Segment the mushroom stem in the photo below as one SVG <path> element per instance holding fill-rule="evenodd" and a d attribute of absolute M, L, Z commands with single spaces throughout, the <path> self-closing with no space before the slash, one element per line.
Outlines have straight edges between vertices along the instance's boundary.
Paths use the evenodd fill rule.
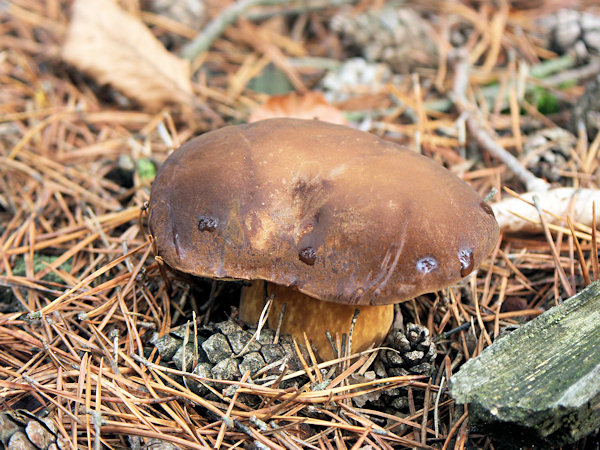
<path fill-rule="evenodd" d="M 285 303 L 286 309 L 280 331 L 291 335 L 300 343 L 304 342 L 303 333 L 306 333 L 318 355 L 323 360 L 328 360 L 335 357 L 332 347 L 326 335 L 326 331 L 330 332 L 333 337 L 344 335 L 348 336 L 354 314 L 357 308 L 360 312 L 352 333 L 352 353 L 356 353 L 381 344 L 385 338 L 392 324 L 394 311 L 393 305 L 380 305 L 376 306 L 366 305 L 347 305 L 322 301 L 299 292 L 291 288 L 268 283 L 267 288 L 269 295 L 274 294 L 273 303 L 269 315 L 268 324 L 273 330 L 277 327 L 281 310 Z M 249 324 L 256 324 L 265 302 L 265 293 L 264 280 L 255 281 L 242 289 L 240 308 L 240 319 Z"/>

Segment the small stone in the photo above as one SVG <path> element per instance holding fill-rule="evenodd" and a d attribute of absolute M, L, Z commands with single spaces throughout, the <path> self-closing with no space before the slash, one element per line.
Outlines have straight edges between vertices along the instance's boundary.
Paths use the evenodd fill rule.
<path fill-rule="evenodd" d="M 218 364 L 219 362 L 232 355 L 232 350 L 227 339 L 223 334 L 218 333 L 211 336 L 203 343 L 202 342 L 202 347 L 206 353 L 208 360 L 214 364 Z"/>
<path fill-rule="evenodd" d="M 215 323 L 215 328 L 222 332 L 223 334 L 227 336 L 233 333 L 239 332 L 243 331 L 243 328 L 238 324 L 231 320 L 227 320 L 227 321 L 220 322 L 216 324 Z"/>
<path fill-rule="evenodd" d="M 125 171 L 132 172 L 136 169 L 136 164 L 133 158 L 129 155 L 121 154 L 118 158 L 117 164 L 119 168 Z"/>
<path fill-rule="evenodd" d="M 245 352 L 255 352 L 261 350 L 261 344 L 255 340 L 251 340 L 254 334 L 247 331 L 240 329 L 227 334 L 228 339 L 234 352 L 238 356 L 244 356 L 240 353 L 246 348 Z"/>
<path fill-rule="evenodd" d="M 239 370 L 243 375 L 246 371 L 250 371 L 250 375 L 252 376 L 266 365 L 265 361 L 261 354 L 257 352 L 252 352 L 246 354 L 243 358 L 241 363 L 239 363 Z"/>
<path fill-rule="evenodd" d="M 276 361 L 283 361 L 286 355 L 283 349 L 280 345 L 272 344 L 263 345 L 261 349 L 261 353 L 265 360 L 266 364 L 270 364 Z"/>
<path fill-rule="evenodd" d="M 225 380 L 235 380 L 242 376 L 239 369 L 237 360 L 233 358 L 225 358 L 216 364 L 211 370 L 212 377 L 216 379 Z"/>
<path fill-rule="evenodd" d="M 370 381 L 374 381 L 377 377 L 375 371 L 371 370 L 364 372 L 364 376 L 365 380 Z"/>
<path fill-rule="evenodd" d="M 222 392 L 223 395 L 227 397 L 233 397 L 233 396 L 238 389 L 239 387 L 239 385 L 228 385 L 230 386 L 225 386 Z"/>
<path fill-rule="evenodd" d="M 180 345 L 173 357 L 172 360 L 177 368 L 179 370 L 187 372 L 192 370 L 193 368 L 194 357 L 196 356 L 194 350 L 194 345 L 189 342 L 186 346 Z"/>
<path fill-rule="evenodd" d="M 170 361 L 173 357 L 182 343 L 182 339 L 179 338 L 169 333 L 157 339 L 154 343 L 163 361 Z"/>
<path fill-rule="evenodd" d="M 272 344 L 274 340 L 275 335 L 275 331 L 272 330 L 267 328 L 263 328 L 260 333 L 260 335 L 257 339 L 258 342 L 263 345 Z"/>
<path fill-rule="evenodd" d="M 213 365 L 209 363 L 200 363 L 193 369 L 192 374 L 204 378 L 213 378 L 211 371 Z M 189 388 L 195 393 L 199 395 L 205 395 L 208 391 L 204 384 L 191 378 L 188 378 L 186 383 Z M 213 384 L 209 382 L 204 381 L 204 383 L 210 386 L 213 386 Z"/>

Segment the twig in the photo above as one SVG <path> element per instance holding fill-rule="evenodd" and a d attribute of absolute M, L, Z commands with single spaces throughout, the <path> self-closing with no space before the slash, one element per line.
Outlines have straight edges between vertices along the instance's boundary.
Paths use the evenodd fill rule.
<path fill-rule="evenodd" d="M 450 336 L 461 331 L 468 330 L 471 326 L 471 322 L 465 322 L 459 326 L 450 330 L 449 331 L 440 333 L 438 336 L 434 337 L 434 342 L 438 342 L 448 338 Z"/>
<path fill-rule="evenodd" d="M 533 66 L 529 69 L 529 76 L 535 79 L 542 79 L 545 85 L 554 86 L 559 85 L 562 79 L 563 70 L 573 67 L 575 60 L 570 56 L 563 56 L 552 60 L 543 62 L 537 65 Z M 446 98 L 431 100 L 427 101 L 424 105 L 426 110 L 447 111 L 451 109 L 453 105 L 453 100 Z M 501 93 L 501 88 L 499 84 L 494 84 L 480 88 L 482 97 L 493 102 Z M 565 72 L 570 75 L 569 80 L 576 80 L 583 75 L 586 75 L 593 70 L 592 62 L 588 65 L 581 68 Z M 529 82 L 526 87 L 526 92 L 531 92 L 533 87 Z M 554 73 L 558 74 L 554 77 L 549 76 Z M 507 95 L 506 92 L 504 95 L 505 99 Z"/>
<path fill-rule="evenodd" d="M 590 78 L 600 73 L 600 59 L 595 58 L 586 65 L 574 69 L 568 70 L 560 71 L 554 75 L 543 79 L 544 85 L 553 86 L 558 86 L 566 82 L 571 82 L 582 79 Z M 531 76 L 536 77 L 532 72 Z"/>
<path fill-rule="evenodd" d="M 273 341 L 273 344 L 278 344 L 281 331 L 281 329 L 287 306 L 287 303 L 283 303 L 281 310 L 279 315 L 278 322 Z"/>
<path fill-rule="evenodd" d="M 247 350 L 251 344 L 251 343 L 260 339 L 260 335 L 263 328 L 268 318 L 269 313 L 272 306 L 273 301 L 274 297 L 274 294 L 271 294 L 261 312 L 257 326 L 256 330 L 252 337 L 246 344 L 243 348 L 236 356 L 237 357 L 244 355 Z"/>
<path fill-rule="evenodd" d="M 434 407 L 434 425 L 435 437 L 438 438 L 439 436 L 439 407 L 441 395 L 442 394 L 445 381 L 445 377 L 446 376 L 442 375 L 438 391 L 435 398 Z"/>
<path fill-rule="evenodd" d="M 287 3 L 291 0 L 242 0 L 232 4 L 229 8 L 225 9 L 222 13 L 208 24 L 200 34 L 184 47 L 182 53 L 185 58 L 192 60 L 210 47 L 214 40 L 218 38 L 228 26 L 234 22 L 249 9 L 255 6 L 267 6 Z"/>
<path fill-rule="evenodd" d="M 489 153 L 499 159 L 525 184 L 528 191 L 534 191 L 538 192 L 545 191 L 550 187 L 547 182 L 537 177 L 527 169 L 523 165 L 519 160 L 498 144 L 495 141 L 481 123 L 474 106 L 472 106 L 466 96 L 467 86 L 468 86 L 469 68 L 466 51 L 463 48 L 453 53 L 455 73 L 453 87 L 453 95 L 456 106 L 460 113 L 466 117 L 467 129 L 478 143 L 484 149 Z"/>
<path fill-rule="evenodd" d="M 598 258 L 597 239 L 596 216 L 596 212 L 595 202 L 593 202 L 592 205 L 593 216 L 592 221 L 591 245 L 592 269 L 593 277 L 594 281 L 598 280 L 600 269 L 599 270 Z"/>
<path fill-rule="evenodd" d="M 570 229 L 572 238 L 574 242 L 578 257 L 578 260 L 581 268 L 582 274 L 583 279 L 586 286 L 590 284 L 591 280 L 589 276 L 589 273 L 584 256 L 578 239 L 570 216 L 567 216 L 567 220 L 569 228 Z"/>
<path fill-rule="evenodd" d="M 360 311 L 357 307 L 354 313 L 352 319 L 347 341 L 346 355 L 344 356 L 348 356 L 351 354 L 352 344 L 353 334 L 357 319 L 359 315 Z"/>
<path fill-rule="evenodd" d="M 450 444 L 451 441 L 454 436 L 458 430 L 459 428 L 467 418 L 468 416 L 468 411 L 466 407 L 464 412 L 460 417 L 453 425 L 449 432 L 443 445 L 442 450 L 446 450 Z"/>
<path fill-rule="evenodd" d="M 538 196 L 533 197 L 534 204 L 539 215 L 540 221 L 542 225 L 547 241 L 550 247 L 551 251 L 559 278 L 568 297 L 571 297 L 576 293 L 572 287 L 569 283 L 566 275 L 560 263 L 560 255 L 559 255 L 544 217 L 540 206 Z"/>
<path fill-rule="evenodd" d="M 358 0 L 328 0 L 319 2 L 316 4 L 307 4 L 307 2 L 297 2 L 293 0 L 243 0 L 234 3 L 206 26 L 203 31 L 183 48 L 182 55 L 186 58 L 192 60 L 196 58 L 203 52 L 208 50 L 214 41 L 223 33 L 226 28 L 234 22 L 241 16 L 246 16 L 246 11 L 255 6 L 268 6 L 298 3 L 298 7 L 280 11 L 276 11 L 278 16 L 304 13 L 342 5 L 349 3 L 354 3 Z M 248 19 L 254 21 L 268 19 L 273 14 L 247 14 Z"/>

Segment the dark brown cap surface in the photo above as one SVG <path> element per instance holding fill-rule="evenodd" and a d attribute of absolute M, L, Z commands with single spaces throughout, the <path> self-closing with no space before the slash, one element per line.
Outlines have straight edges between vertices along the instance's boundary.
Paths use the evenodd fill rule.
<path fill-rule="evenodd" d="M 158 253 L 170 267 L 199 276 L 265 280 L 284 286 L 291 286 L 308 295 L 332 302 L 356 304 L 389 304 L 446 287 L 470 273 L 492 249 L 500 232 L 491 210 L 472 188 L 435 162 L 365 132 L 317 121 L 290 119 L 271 119 L 247 125 L 231 126 L 207 133 L 188 142 L 170 156 L 160 170 L 152 187 L 150 203 L 150 230 L 156 241 Z"/>

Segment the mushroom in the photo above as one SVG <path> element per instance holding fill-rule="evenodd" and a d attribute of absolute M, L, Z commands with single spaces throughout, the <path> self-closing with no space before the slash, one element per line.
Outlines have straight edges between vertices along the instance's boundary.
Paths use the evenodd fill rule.
<path fill-rule="evenodd" d="M 268 325 L 276 328 L 283 303 L 287 304 L 281 329 L 303 342 L 305 332 L 322 360 L 334 356 L 326 331 L 334 337 L 348 332 L 356 309 L 360 310 L 352 335 L 352 350 L 360 351 L 383 342 L 393 320 L 393 304 L 445 288 L 469 274 L 488 255 L 498 239 L 499 230 L 492 210 L 469 185 L 430 159 L 365 132 L 315 120 L 272 119 L 210 131 L 186 143 L 166 159 L 151 188 L 149 226 L 158 254 L 170 268 L 202 277 L 252 280 L 242 293 L 241 320 L 255 322 L 267 295 L 275 294 Z"/>

